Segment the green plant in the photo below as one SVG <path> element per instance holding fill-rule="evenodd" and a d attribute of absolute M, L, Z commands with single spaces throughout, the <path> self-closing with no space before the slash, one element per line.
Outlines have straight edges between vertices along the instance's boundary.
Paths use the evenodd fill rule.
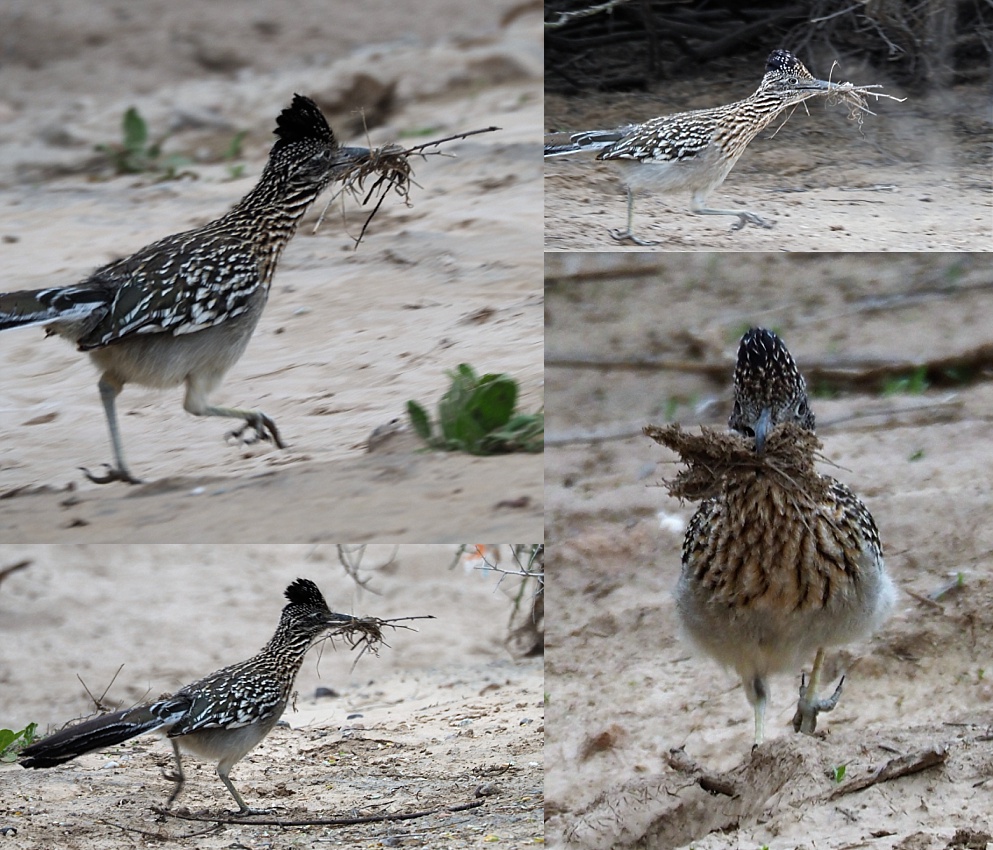
<path fill-rule="evenodd" d="M 916 450 L 909 455 L 908 460 L 912 462 L 923 459 L 925 455 L 925 450 L 922 448 Z"/>
<path fill-rule="evenodd" d="M 929 386 L 927 375 L 927 367 L 922 365 L 913 370 L 910 374 L 897 376 L 885 380 L 883 386 L 883 394 L 888 396 L 898 394 L 911 394 L 918 395 L 923 393 Z"/>
<path fill-rule="evenodd" d="M 31 723 L 23 729 L 17 732 L 7 729 L 0 729 L 0 762 L 13 762 L 20 750 L 34 741 L 37 724 Z"/>
<path fill-rule="evenodd" d="M 459 450 L 478 455 L 487 455 L 517 451 L 543 452 L 544 419 L 542 411 L 532 414 L 514 412 L 518 391 L 518 383 L 507 374 L 486 374 L 479 377 L 469 365 L 461 363 L 456 371 L 447 373 L 453 382 L 438 403 L 438 435 L 424 407 L 411 399 L 407 404 L 408 415 L 416 433 L 432 448 L 447 450 Z"/>
<path fill-rule="evenodd" d="M 190 162 L 189 158 L 178 154 L 163 155 L 162 146 L 167 136 L 161 137 L 158 141 L 150 142 L 147 123 L 135 107 L 128 107 L 122 118 L 122 142 L 103 144 L 96 146 L 97 151 L 105 154 L 118 174 L 131 174 L 149 172 L 157 172 L 162 174 L 162 179 L 173 179 L 193 173 L 180 170 Z"/>
<path fill-rule="evenodd" d="M 846 773 L 847 766 L 844 763 L 835 767 L 833 771 L 833 779 L 836 784 L 840 784 L 844 780 Z"/>

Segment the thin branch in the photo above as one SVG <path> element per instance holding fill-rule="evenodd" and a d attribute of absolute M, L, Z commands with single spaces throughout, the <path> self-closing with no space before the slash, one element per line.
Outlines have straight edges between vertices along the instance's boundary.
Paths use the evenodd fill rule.
<path fill-rule="evenodd" d="M 122 663 L 119 667 L 99 698 L 95 697 L 78 673 L 75 675 L 83 686 L 98 712 L 105 713 L 111 711 L 108 707 L 104 705 L 103 700 L 116 680 L 125 665 Z"/>
<path fill-rule="evenodd" d="M 10 575 L 18 571 L 28 567 L 34 562 L 30 559 L 24 559 L 0 570 L 0 584 Z"/>
<path fill-rule="evenodd" d="M 441 813 L 452 813 L 470 810 L 481 807 L 486 800 L 477 800 L 469 803 L 447 807 L 440 807 L 428 810 L 403 813 L 387 814 L 345 818 L 319 818 L 295 820 L 224 815 L 197 815 L 184 810 L 172 810 L 155 807 L 155 811 L 162 815 L 179 819 L 227 824 L 258 825 L 284 827 L 313 826 L 348 826 L 361 824 L 411 820 Z"/>
<path fill-rule="evenodd" d="M 871 774 L 847 782 L 828 795 L 829 801 L 848 794 L 855 793 L 877 784 L 917 773 L 926 769 L 942 764 L 948 759 L 948 749 L 943 743 L 892 759 Z"/>

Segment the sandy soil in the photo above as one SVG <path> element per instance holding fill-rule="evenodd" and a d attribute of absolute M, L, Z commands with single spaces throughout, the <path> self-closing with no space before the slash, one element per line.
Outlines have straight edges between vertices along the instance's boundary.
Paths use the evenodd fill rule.
<path fill-rule="evenodd" d="M 224 445 L 229 422 L 196 420 L 181 409 L 181 391 L 155 392 L 129 386 L 119 400 L 126 454 L 145 487 L 93 486 L 76 470 L 109 461 L 108 439 L 92 366 L 62 340 L 46 340 L 38 329 L 7 332 L 0 343 L 2 430 L 0 488 L 5 496 L 0 532 L 5 540 L 112 541 L 252 540 L 405 539 L 417 541 L 537 538 L 542 534 L 542 457 L 487 458 L 415 454 L 413 440 L 388 447 L 389 458 L 365 453 L 368 435 L 404 413 L 411 397 L 433 407 L 448 385 L 447 371 L 466 361 L 483 371 L 508 371 L 521 382 L 521 407 L 536 410 L 542 403 L 541 201 L 537 145 L 542 104 L 540 10 L 506 0 L 482 8 L 462 0 L 437 0 L 417 6 L 416 23 L 384 2 L 330 16 L 326 3 L 297 0 L 248 14 L 236 0 L 193 5 L 148 1 L 137 16 L 130 3 L 40 1 L 0 9 L 5 51 L 0 99 L 0 243 L 5 289 L 41 288 L 79 279 L 101 263 L 221 214 L 252 186 L 265 160 L 275 116 L 296 90 L 316 97 L 345 142 L 365 142 L 358 108 L 365 108 L 372 145 L 413 134 L 419 141 L 496 124 L 502 131 L 451 145 L 457 159 L 436 157 L 416 165 L 411 207 L 389 198 L 357 251 L 351 248 L 364 218 L 353 204 L 344 223 L 333 208 L 315 235 L 313 210 L 285 252 L 266 312 L 246 353 L 213 397 L 218 403 L 260 407 L 277 422 L 289 447 Z M 170 130 L 166 151 L 193 154 L 195 178 L 161 183 L 147 175 L 111 178 L 94 163 L 93 145 L 119 140 L 121 114 L 135 104 L 156 134 Z M 239 179 L 217 157 L 240 129 L 248 131 Z"/>
<path fill-rule="evenodd" d="M 695 506 L 670 499 L 659 481 L 672 474 L 674 456 L 638 433 L 642 424 L 669 420 L 720 427 L 726 422 L 731 372 L 738 335 L 751 323 L 778 328 L 800 365 L 881 358 L 928 359 L 990 343 L 993 281 L 981 256 L 917 255 L 752 255 L 688 254 L 638 258 L 589 254 L 548 257 L 547 341 L 549 360 L 575 355 L 727 362 L 727 377 L 713 383 L 687 370 L 656 372 L 549 368 L 549 445 L 546 454 L 547 539 L 553 559 L 548 660 L 548 844 L 578 848 L 861 848 L 917 850 L 988 846 L 993 829 L 990 657 L 993 652 L 990 512 L 993 500 L 989 479 L 993 394 L 984 373 L 957 387 L 930 389 L 922 395 L 850 393 L 813 399 L 830 471 L 861 495 L 879 523 L 889 570 L 901 592 L 895 613 L 874 639 L 828 655 L 831 680 L 848 673 L 838 709 L 823 718 L 816 738 L 797 736 L 790 729 L 800 675 L 774 680 L 765 744 L 752 751 L 752 712 L 734 675 L 690 651 L 678 636 L 671 593 L 678 577 L 683 530 Z M 911 761 L 935 746 L 946 749 L 945 763 L 850 794 L 851 785 L 903 755 Z M 702 790 L 695 769 L 724 781 L 723 792 Z M 833 777 L 845 765 L 844 782 Z"/>
<path fill-rule="evenodd" d="M 20 728 L 31 720 L 44 729 L 93 710 L 77 676 L 98 696 L 124 665 L 104 702 L 129 704 L 180 686 L 218 667 L 250 656 L 269 638 L 283 604 L 282 589 L 301 574 L 318 582 L 333 609 L 384 618 L 432 613 L 438 619 L 417 623 L 418 632 L 397 632 L 377 656 L 356 657 L 343 648 L 311 651 L 296 682 L 298 698 L 279 728 L 235 767 L 231 777 L 247 801 L 285 819 L 346 817 L 427 809 L 483 801 L 480 808 L 403 822 L 335 828 L 221 827 L 161 818 L 151 809 L 164 803 L 172 784 L 161 775 L 171 763 L 171 747 L 149 736 L 47 771 L 0 764 L 0 823 L 5 848 L 111 848 L 144 845 L 198 847 L 398 846 L 443 848 L 524 847 L 541 843 L 543 708 L 541 659 L 513 660 L 504 645 L 511 608 L 511 583 L 498 586 L 498 575 L 454 567 L 455 546 L 405 546 L 387 567 L 393 547 L 373 546 L 364 553 L 362 575 L 380 595 L 359 590 L 339 565 L 335 546 L 4 546 L 0 564 L 30 557 L 32 566 L 7 578 L 0 592 L 0 727 Z M 233 805 L 212 767 L 190 756 L 181 804 L 192 811 L 219 814 Z M 318 687 L 335 691 L 335 696 L 316 696 Z"/>
<path fill-rule="evenodd" d="M 579 157 L 545 162 L 545 229 L 547 250 L 695 251 L 969 251 L 993 249 L 990 145 L 993 133 L 988 114 L 989 82 L 960 86 L 927 97 L 908 95 L 888 79 L 884 69 L 854 65 L 836 70 L 833 77 L 884 85 L 883 92 L 908 98 L 904 104 L 880 99 L 860 130 L 843 105 L 830 105 L 816 99 L 798 109 L 780 130 L 778 120 L 751 143 L 722 186 L 711 195 L 711 207 L 750 209 L 775 224 L 770 230 L 752 226 L 730 233 L 731 218 L 692 215 L 688 195 L 660 193 L 635 202 L 635 230 L 642 238 L 660 241 L 654 248 L 620 245 L 606 231 L 626 225 L 626 202 L 623 185 L 615 168 Z M 721 105 L 751 94 L 760 78 L 742 79 L 740 59 L 723 67 L 719 63 L 668 81 L 650 94 L 592 94 L 580 98 L 546 97 L 545 130 L 581 130 L 625 125 L 669 113 Z"/>

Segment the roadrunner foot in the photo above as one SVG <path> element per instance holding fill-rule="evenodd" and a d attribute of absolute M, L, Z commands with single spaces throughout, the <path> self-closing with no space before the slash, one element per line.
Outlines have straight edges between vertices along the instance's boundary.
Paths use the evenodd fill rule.
<path fill-rule="evenodd" d="M 844 682 L 844 675 L 840 680 L 834 692 L 830 697 L 823 699 L 816 699 L 812 693 L 809 701 L 806 675 L 802 674 L 797 710 L 793 719 L 793 727 L 795 732 L 801 732 L 807 734 L 813 734 L 816 729 L 817 717 L 820 712 L 829 712 L 835 708 L 840 698 Z"/>
<path fill-rule="evenodd" d="M 242 427 L 228 433 L 227 438 L 237 440 L 245 444 L 252 444 L 261 440 L 273 442 L 278 448 L 282 449 L 286 447 L 273 420 L 264 414 L 258 413 L 253 419 L 246 421 Z M 254 431 L 254 435 L 244 433 L 250 428 Z"/>
<path fill-rule="evenodd" d="M 139 484 L 143 483 L 140 479 L 134 478 L 128 470 L 113 467 L 108 464 L 102 464 L 107 471 L 105 475 L 101 476 L 94 475 L 86 468 L 80 466 L 80 469 L 91 482 L 99 484 L 105 484 L 117 481 L 121 481 L 131 484 Z"/>
<path fill-rule="evenodd" d="M 731 232 L 735 232 L 744 228 L 748 223 L 762 227 L 766 229 L 771 229 L 775 223 L 762 218 L 756 214 L 747 211 L 737 213 L 739 220 L 730 227 Z"/>
<path fill-rule="evenodd" d="M 618 229 L 612 229 L 608 231 L 612 238 L 620 242 L 629 242 L 636 245 L 645 246 L 654 246 L 660 244 L 660 241 L 650 240 L 644 240 L 636 236 L 629 230 L 622 231 Z"/>

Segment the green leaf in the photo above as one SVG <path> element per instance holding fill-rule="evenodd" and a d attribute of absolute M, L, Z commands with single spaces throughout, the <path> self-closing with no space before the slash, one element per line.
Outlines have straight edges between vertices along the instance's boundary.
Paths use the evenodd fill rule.
<path fill-rule="evenodd" d="M 146 122 L 140 115 L 135 107 L 129 107 L 124 114 L 122 121 L 124 147 L 129 151 L 137 153 L 143 151 L 148 138 L 148 131 Z"/>
<path fill-rule="evenodd" d="M 12 762 L 16 760 L 17 752 L 34 740 L 37 727 L 37 723 L 30 723 L 23 729 L 17 732 L 7 729 L 0 729 L 0 762 Z M 19 739 L 22 739 L 20 746 L 14 746 Z"/>
<path fill-rule="evenodd" d="M 420 404 L 410 399 L 407 403 L 407 410 L 412 426 L 419 437 L 429 443 L 432 437 L 432 427 L 425 409 Z"/>
<path fill-rule="evenodd" d="M 229 160 L 239 158 L 242 154 L 243 142 L 248 132 L 243 130 L 237 132 L 223 154 L 223 158 Z"/>

